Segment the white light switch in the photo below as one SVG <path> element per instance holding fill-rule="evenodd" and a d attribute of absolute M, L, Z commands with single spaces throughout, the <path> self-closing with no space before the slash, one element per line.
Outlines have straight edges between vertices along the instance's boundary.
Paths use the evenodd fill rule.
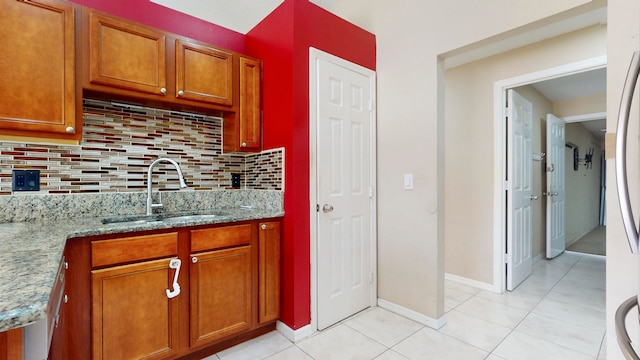
<path fill-rule="evenodd" d="M 404 189 L 407 190 L 412 190 L 413 188 L 413 174 L 404 174 Z"/>

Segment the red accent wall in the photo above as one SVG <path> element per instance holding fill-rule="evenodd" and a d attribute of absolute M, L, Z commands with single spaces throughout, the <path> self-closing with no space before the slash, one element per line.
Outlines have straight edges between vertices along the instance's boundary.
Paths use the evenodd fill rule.
<path fill-rule="evenodd" d="M 309 47 L 313 47 L 371 69 L 375 70 L 376 56 L 375 36 L 357 27 L 305 0 L 285 0 L 285 2 L 246 35 L 246 54 L 260 58 L 263 62 L 263 136 L 265 149 L 280 147 L 285 147 L 285 192 L 284 198 L 285 216 L 282 241 L 281 320 L 293 329 L 298 329 L 310 323 L 310 216 L 312 207 L 309 197 Z"/>
<path fill-rule="evenodd" d="M 225 28 L 151 2 L 146 0 L 69 0 L 75 3 L 97 10 L 134 21 L 179 35 L 237 52 L 244 53 L 245 38 L 243 34 Z"/>
<path fill-rule="evenodd" d="M 180 35 L 259 58 L 263 61 L 263 136 L 265 149 L 285 147 L 285 193 L 284 202 L 285 214 L 282 245 L 281 320 L 291 328 L 298 329 L 310 323 L 310 251 L 309 152 L 309 47 L 314 47 L 368 68 L 375 70 L 376 56 L 375 35 L 357 27 L 305 0 L 287 0 L 245 36 L 239 33 L 156 4 L 146 0 L 69 0 L 75 3 Z"/>

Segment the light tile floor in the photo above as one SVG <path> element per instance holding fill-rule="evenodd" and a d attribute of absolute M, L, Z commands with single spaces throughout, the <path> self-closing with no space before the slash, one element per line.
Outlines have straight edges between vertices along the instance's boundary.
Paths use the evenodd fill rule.
<path fill-rule="evenodd" d="M 447 325 L 437 331 L 378 307 L 371 308 L 295 344 L 275 331 L 208 357 L 204 360 L 263 359 L 276 360 L 373 359 L 382 360 L 437 359 L 539 360 L 606 359 L 605 339 L 605 258 L 568 252 L 551 261 L 543 260 L 536 264 L 532 275 L 513 292 L 497 294 L 449 281 L 445 281 L 445 306 Z"/>

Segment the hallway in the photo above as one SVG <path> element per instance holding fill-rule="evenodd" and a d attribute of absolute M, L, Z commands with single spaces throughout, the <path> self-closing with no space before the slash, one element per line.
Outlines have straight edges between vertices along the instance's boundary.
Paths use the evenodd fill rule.
<path fill-rule="evenodd" d="M 447 325 L 437 331 L 378 307 L 369 309 L 309 338 L 294 344 L 275 331 L 206 358 L 206 360 L 259 359 L 279 360 L 364 359 L 390 360 L 425 359 L 453 359 L 524 360 L 529 359 L 596 360 L 607 359 L 603 342 L 605 331 L 605 257 L 567 252 L 552 261 L 542 260 L 534 266 L 533 275 L 512 292 L 504 294 L 495 294 L 445 280 L 445 306 Z"/>
<path fill-rule="evenodd" d="M 606 256 L 606 226 L 598 226 L 584 236 L 573 243 L 566 249 L 569 251 L 598 255 Z"/>

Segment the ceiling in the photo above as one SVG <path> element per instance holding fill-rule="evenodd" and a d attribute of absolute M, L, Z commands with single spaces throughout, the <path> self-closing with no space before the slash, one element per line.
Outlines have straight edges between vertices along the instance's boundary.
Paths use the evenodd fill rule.
<path fill-rule="evenodd" d="M 536 83 L 532 85 L 535 88 L 547 98 L 553 102 L 557 101 L 591 96 L 603 94 L 606 92 L 606 67 L 600 69 L 592 70 Z"/>
<path fill-rule="evenodd" d="M 531 85 L 552 102 L 556 101 L 600 95 L 606 93 L 606 68 L 592 70 L 552 79 L 539 82 Z M 600 139 L 604 139 L 604 129 L 606 129 L 606 118 L 600 118 L 581 122 L 593 135 Z"/>
<path fill-rule="evenodd" d="M 151 0 L 149 1 L 244 34 L 248 33 L 257 24 L 281 4 L 284 0 Z M 606 81 L 606 69 L 599 69 L 540 82 L 532 85 L 540 92 L 551 101 L 556 101 L 596 95 L 605 93 Z M 336 0 L 309 0 L 317 5 L 344 18 L 366 29 L 370 27 L 366 19 L 373 6 L 358 6 L 354 1 Z M 606 23 L 606 8 L 602 8 L 583 15 L 574 18 L 567 22 L 561 22 L 556 27 L 561 25 L 567 28 L 551 29 L 547 26 L 540 29 L 552 33 L 544 33 L 539 37 L 546 38 L 563 33 L 569 32 L 593 23 Z M 475 54 L 471 51 L 447 59 L 450 67 L 474 60 L 478 57 L 484 57 L 519 46 L 539 40 L 532 40 L 532 31 L 526 34 L 527 41 L 513 37 L 517 44 L 495 44 L 491 46 L 485 46 L 481 50 L 490 53 Z M 605 119 L 585 122 L 583 124 L 599 137 L 604 135 L 601 131 L 605 126 Z M 361 14 L 357 17 L 354 13 Z"/>
<path fill-rule="evenodd" d="M 224 27 L 235 31 L 244 34 L 248 32 L 285 0 L 175 0 L 149 0 L 152 2 Z"/>

